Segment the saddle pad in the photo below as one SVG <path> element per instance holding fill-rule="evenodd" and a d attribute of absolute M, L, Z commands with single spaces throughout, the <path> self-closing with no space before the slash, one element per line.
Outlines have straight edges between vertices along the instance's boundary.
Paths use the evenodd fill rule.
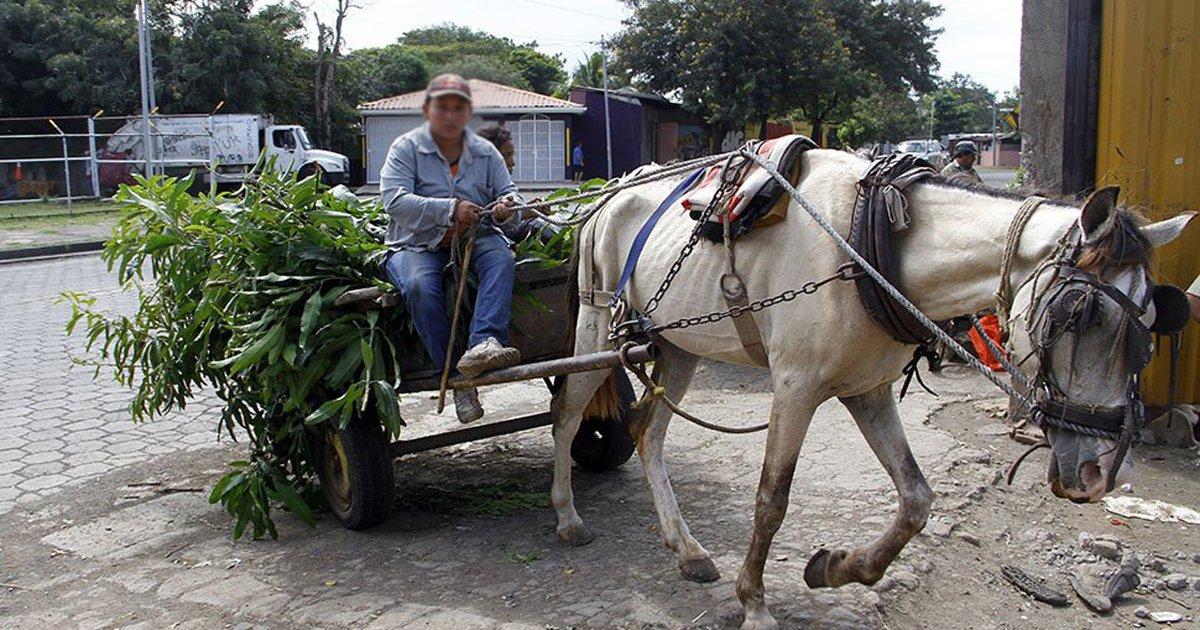
<path fill-rule="evenodd" d="M 734 239 L 755 227 L 761 227 L 780 222 L 785 219 L 790 199 L 783 194 L 783 189 L 766 170 L 753 163 L 749 163 L 735 192 L 722 202 L 723 206 L 709 216 L 709 225 L 702 227 L 702 236 L 717 243 L 723 240 L 723 221 L 730 221 L 731 235 Z M 810 139 L 801 135 L 788 135 L 758 143 L 756 153 L 769 161 L 794 185 L 799 181 L 800 157 L 803 152 L 818 146 Z M 720 186 L 723 163 L 708 168 L 696 184 L 686 194 L 680 205 L 697 221 L 711 203 Z"/>

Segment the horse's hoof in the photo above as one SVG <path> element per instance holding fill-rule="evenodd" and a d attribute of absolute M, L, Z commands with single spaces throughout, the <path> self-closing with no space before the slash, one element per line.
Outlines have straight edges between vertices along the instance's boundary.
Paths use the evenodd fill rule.
<path fill-rule="evenodd" d="M 741 626 L 741 630 L 777 630 L 779 626 L 778 622 L 768 613 L 764 613 L 755 615 L 747 614 Z"/>
<path fill-rule="evenodd" d="M 577 547 L 583 546 L 589 544 L 594 538 L 590 531 L 583 525 L 574 525 L 558 531 L 557 535 L 560 541 L 570 546 Z"/>
<path fill-rule="evenodd" d="M 719 572 L 713 561 L 710 557 L 705 556 L 684 561 L 679 564 L 679 569 L 683 577 L 687 580 L 699 583 L 709 583 L 717 581 L 720 576 Z"/>
<path fill-rule="evenodd" d="M 839 586 L 839 584 L 831 584 L 828 578 L 830 566 L 840 563 L 846 557 L 846 552 L 842 550 L 831 551 L 822 547 L 810 559 L 806 566 L 804 573 L 804 579 L 809 588 L 818 588 Z"/>

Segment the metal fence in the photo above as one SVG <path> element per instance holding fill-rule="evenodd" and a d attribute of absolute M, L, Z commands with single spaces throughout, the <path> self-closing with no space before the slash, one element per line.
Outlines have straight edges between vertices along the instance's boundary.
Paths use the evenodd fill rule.
<path fill-rule="evenodd" d="M 109 196 L 123 183 L 133 183 L 135 174 L 185 173 L 190 169 L 215 172 L 221 151 L 215 147 L 213 116 L 167 116 L 153 115 L 145 125 L 141 117 L 108 117 L 86 116 L 0 118 L 0 204 L 54 201 L 97 199 Z M 159 123 L 169 118 L 174 129 L 164 129 Z"/>

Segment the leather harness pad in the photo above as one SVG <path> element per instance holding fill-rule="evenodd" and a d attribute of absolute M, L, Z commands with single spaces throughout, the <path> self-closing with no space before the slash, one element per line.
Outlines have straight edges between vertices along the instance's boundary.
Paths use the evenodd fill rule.
<path fill-rule="evenodd" d="M 913 172 L 904 185 L 934 174 L 932 166 L 924 160 L 910 155 L 894 154 L 876 161 L 859 183 L 859 193 L 855 206 L 849 242 L 852 247 L 893 286 L 899 287 L 897 262 L 892 240 L 893 226 L 899 224 L 901 229 L 907 226 L 907 217 L 897 205 L 903 205 L 903 196 L 893 184 L 898 177 Z M 855 280 L 858 296 L 868 315 L 894 339 L 904 344 L 927 345 L 934 337 L 912 315 L 886 293 L 871 277 L 865 275 Z"/>

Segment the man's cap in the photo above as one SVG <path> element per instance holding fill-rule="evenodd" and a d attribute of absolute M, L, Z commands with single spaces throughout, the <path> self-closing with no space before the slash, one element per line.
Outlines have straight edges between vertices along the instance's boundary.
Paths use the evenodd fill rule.
<path fill-rule="evenodd" d="M 979 154 L 979 150 L 977 146 L 973 141 L 968 140 L 964 140 L 957 143 L 954 148 L 954 156 L 956 157 L 963 154 L 969 153 L 978 156 Z"/>
<path fill-rule="evenodd" d="M 459 75 L 450 73 L 435 76 L 429 83 L 426 90 L 426 100 L 434 99 L 443 96 L 447 96 L 451 95 L 458 96 L 469 102 L 472 101 L 471 90 L 467 81 Z"/>

